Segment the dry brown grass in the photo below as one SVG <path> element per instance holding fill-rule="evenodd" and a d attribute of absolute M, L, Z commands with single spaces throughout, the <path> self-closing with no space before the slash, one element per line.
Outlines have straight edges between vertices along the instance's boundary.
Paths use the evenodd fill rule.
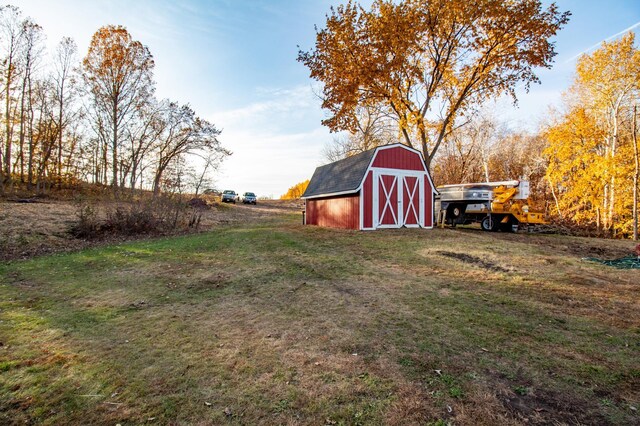
<path fill-rule="evenodd" d="M 0 413 L 0 421 L 81 424 L 368 424 L 632 424 L 638 420 L 636 409 L 640 400 L 638 271 L 622 271 L 582 261 L 576 252 L 625 253 L 629 242 L 553 236 L 494 234 L 455 230 L 403 230 L 367 233 L 300 226 L 297 210 L 274 203 L 255 207 L 230 206 L 219 212 L 229 222 L 213 225 L 213 232 L 129 243 L 17 262 L 0 267 Z"/>
<path fill-rule="evenodd" d="M 0 261 L 16 259 L 25 259 L 39 255 L 73 251 L 107 243 L 114 243 L 143 238 L 148 236 L 101 235 L 100 239 L 87 240 L 82 238 L 75 238 L 69 230 L 78 223 L 80 209 L 88 203 L 84 201 L 76 201 L 51 199 L 36 199 L 30 203 L 21 203 L 8 200 L 0 200 Z M 299 212 L 302 208 L 300 202 L 292 201 L 271 200 L 259 202 L 256 206 L 234 206 L 220 205 L 213 200 L 208 201 L 215 207 L 202 211 L 202 218 L 198 229 L 178 230 L 172 234 L 205 232 L 222 225 L 229 225 L 267 219 L 276 214 Z M 106 215 L 119 207 L 127 209 L 131 202 L 124 201 L 118 202 L 106 199 L 96 199 L 90 203 L 96 213 L 98 220 L 105 220 Z"/>

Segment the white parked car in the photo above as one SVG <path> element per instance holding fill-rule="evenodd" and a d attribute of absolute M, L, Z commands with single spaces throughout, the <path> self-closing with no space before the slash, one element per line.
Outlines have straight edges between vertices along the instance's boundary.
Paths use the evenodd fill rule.
<path fill-rule="evenodd" d="M 243 203 L 246 204 L 254 204 L 254 206 L 257 202 L 257 198 L 256 195 L 252 192 L 245 192 L 243 195 Z"/>
<path fill-rule="evenodd" d="M 223 203 L 228 202 L 230 202 L 235 204 L 237 199 L 237 195 L 235 191 L 231 190 L 225 190 L 222 194 L 221 200 Z"/>

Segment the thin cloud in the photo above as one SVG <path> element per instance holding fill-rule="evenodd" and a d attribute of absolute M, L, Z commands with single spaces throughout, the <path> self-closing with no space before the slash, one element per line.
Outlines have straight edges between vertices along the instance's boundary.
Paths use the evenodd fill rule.
<path fill-rule="evenodd" d="M 310 88 L 306 86 L 300 86 L 290 89 L 272 89 L 258 88 L 255 92 L 257 96 L 263 99 L 236 109 L 229 109 L 212 114 L 212 118 L 214 122 L 219 123 L 223 127 L 238 125 L 246 127 L 248 118 L 253 122 L 273 121 L 274 115 L 282 118 L 284 114 L 296 116 L 307 114 L 313 109 L 317 107 L 315 103 Z"/>
<path fill-rule="evenodd" d="M 584 54 L 589 52 L 594 49 L 600 46 L 604 42 L 606 42 L 616 38 L 640 26 L 640 21 L 631 26 L 609 37 L 604 39 L 568 59 L 563 63 L 567 64 L 575 60 Z"/>

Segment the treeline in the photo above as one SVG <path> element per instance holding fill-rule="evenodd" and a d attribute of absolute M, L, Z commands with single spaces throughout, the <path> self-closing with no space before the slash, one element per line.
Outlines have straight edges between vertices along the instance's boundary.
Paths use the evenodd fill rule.
<path fill-rule="evenodd" d="M 199 117 L 190 107 L 171 100 L 160 100 L 155 97 L 154 60 L 147 47 L 132 37 L 124 27 L 112 25 L 100 28 L 93 36 L 87 53 L 81 59 L 74 39 L 63 38 L 52 53 L 46 50 L 44 29 L 13 5 L 0 7 L 0 183 L 0 193 L 7 193 L 19 187 L 42 193 L 54 188 L 72 187 L 81 182 L 110 186 L 117 196 L 125 189 L 151 189 L 156 194 L 165 189 L 183 188 L 188 184 L 195 186 L 207 180 L 204 174 L 214 169 L 230 152 L 223 148 L 218 139 L 220 132 L 213 124 Z M 189 165 L 187 155 L 197 155 L 205 161 L 204 171 L 195 172 Z M 193 182 L 186 182 L 188 175 Z"/>

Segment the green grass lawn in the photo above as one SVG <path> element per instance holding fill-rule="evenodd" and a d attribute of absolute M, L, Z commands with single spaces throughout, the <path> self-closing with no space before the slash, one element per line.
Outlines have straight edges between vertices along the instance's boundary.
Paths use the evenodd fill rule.
<path fill-rule="evenodd" d="M 561 236 L 512 235 L 450 230 L 339 231 L 298 225 L 298 214 L 257 223 L 224 227 L 205 234 L 136 242 L 0 265 L 0 424 L 315 424 L 640 424 L 640 272 L 632 270 L 618 270 L 582 261 L 570 248 L 598 242 Z"/>

